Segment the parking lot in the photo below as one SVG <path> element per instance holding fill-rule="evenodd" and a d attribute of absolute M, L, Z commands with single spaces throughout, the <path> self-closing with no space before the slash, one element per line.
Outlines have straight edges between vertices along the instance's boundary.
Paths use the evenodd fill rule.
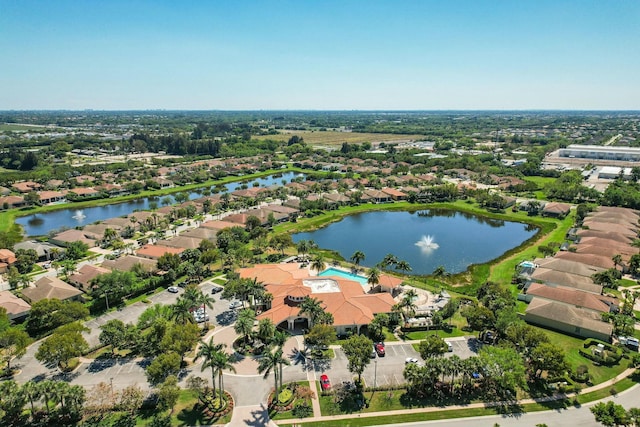
<path fill-rule="evenodd" d="M 362 375 L 363 380 L 367 386 L 388 386 L 401 384 L 405 382 L 403 375 L 406 358 L 415 358 L 422 362 L 421 357 L 411 344 L 393 342 L 385 344 L 385 356 L 372 358 Z M 334 385 L 346 381 L 352 381 L 352 376 L 347 367 L 348 363 L 346 356 L 341 348 L 334 349 L 335 356 L 326 372 L 321 369 L 317 370 L 318 374 L 326 373 Z M 457 337 L 445 340 L 453 346 L 453 351 L 445 353 L 444 357 L 450 357 L 455 354 L 462 359 L 468 358 L 475 355 L 481 345 L 476 338 Z"/>

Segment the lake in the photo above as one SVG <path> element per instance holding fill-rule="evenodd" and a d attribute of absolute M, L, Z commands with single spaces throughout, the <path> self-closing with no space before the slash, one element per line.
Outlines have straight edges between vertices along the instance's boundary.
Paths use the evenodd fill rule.
<path fill-rule="evenodd" d="M 365 255 L 365 260 L 360 264 L 371 268 L 389 254 L 393 254 L 400 260 L 407 261 L 412 268 L 411 274 L 425 275 L 430 274 L 439 266 L 444 266 L 447 272 L 452 273 L 464 272 L 471 264 L 481 264 L 495 259 L 535 235 L 537 228 L 526 224 L 493 219 L 456 211 L 438 210 L 428 210 L 415 212 L 372 212 L 348 216 L 340 221 L 317 230 L 293 235 L 294 243 L 303 240 L 312 240 L 321 248 L 335 250 L 348 261 L 355 251 L 361 250 Z"/>
<path fill-rule="evenodd" d="M 81 209 L 73 208 L 67 208 L 50 212 L 30 215 L 17 218 L 16 223 L 22 225 L 25 235 L 31 236 L 45 235 L 52 231 L 64 228 L 73 228 L 112 218 L 125 216 L 136 211 L 149 210 L 151 201 L 157 203 L 158 207 L 163 207 L 161 200 L 167 197 L 171 197 L 171 203 L 175 202 L 172 196 L 168 196 L 140 198 L 126 202 Z M 260 187 L 268 187 L 272 185 L 280 185 L 283 181 L 287 183 L 300 176 L 305 177 L 303 173 L 287 172 L 280 174 L 275 174 L 248 181 L 241 181 L 225 184 L 226 191 L 231 192 L 245 184 L 252 188 L 256 182 Z M 202 197 L 200 191 L 209 187 L 203 187 L 197 191 L 188 192 L 189 200 Z"/>

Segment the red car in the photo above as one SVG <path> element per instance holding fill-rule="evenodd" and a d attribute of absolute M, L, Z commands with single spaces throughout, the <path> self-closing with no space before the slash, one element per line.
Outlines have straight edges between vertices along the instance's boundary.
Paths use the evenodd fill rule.
<path fill-rule="evenodd" d="M 322 390 L 328 390 L 331 388 L 331 384 L 329 379 L 327 375 L 326 374 L 322 374 L 320 377 L 320 381 Z"/>
<path fill-rule="evenodd" d="M 380 342 L 375 344 L 375 350 L 379 357 L 381 357 L 385 356 L 385 347 L 383 343 Z"/>

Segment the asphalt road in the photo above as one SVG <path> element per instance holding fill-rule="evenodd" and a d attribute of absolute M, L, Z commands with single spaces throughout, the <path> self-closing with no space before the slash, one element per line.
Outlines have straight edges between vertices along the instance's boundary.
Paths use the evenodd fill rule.
<path fill-rule="evenodd" d="M 518 415 L 514 415 L 461 418 L 456 419 L 395 424 L 385 424 L 385 427 L 408 427 L 412 426 L 419 427 L 423 426 L 434 427 L 492 427 L 497 424 L 501 427 L 534 427 L 539 424 L 545 424 L 549 427 L 566 427 L 570 426 L 591 427 L 603 427 L 600 423 L 596 422 L 589 408 L 597 402 L 593 402 L 579 407 L 571 407 L 567 409 L 526 413 Z M 627 409 L 640 406 L 638 395 L 640 386 L 636 386 L 614 397 L 604 399 L 605 402 L 611 400 Z"/>

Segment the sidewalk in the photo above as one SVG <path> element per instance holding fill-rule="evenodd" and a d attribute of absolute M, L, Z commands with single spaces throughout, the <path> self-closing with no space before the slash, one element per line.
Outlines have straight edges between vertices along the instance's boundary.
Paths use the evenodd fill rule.
<path fill-rule="evenodd" d="M 332 420 L 340 420 L 352 418 L 363 418 L 421 413 L 470 409 L 475 408 L 485 408 L 506 405 L 504 404 L 513 405 L 515 402 L 480 402 L 462 405 L 455 405 L 444 407 L 431 406 L 431 407 L 385 411 L 365 413 L 360 413 L 326 416 L 317 417 L 314 410 L 314 417 L 300 419 L 284 420 L 280 423 L 284 425 L 295 424 L 302 424 L 312 422 L 329 422 Z M 584 394 L 602 389 L 613 385 L 620 380 L 632 375 L 637 369 L 630 368 L 612 379 L 591 387 L 586 388 L 580 391 L 580 394 Z M 571 399 L 577 396 L 577 392 L 576 393 L 562 394 L 542 398 L 530 399 L 526 399 L 516 402 L 518 404 L 542 403 L 557 400 Z M 637 385 L 631 388 L 639 387 Z"/>

